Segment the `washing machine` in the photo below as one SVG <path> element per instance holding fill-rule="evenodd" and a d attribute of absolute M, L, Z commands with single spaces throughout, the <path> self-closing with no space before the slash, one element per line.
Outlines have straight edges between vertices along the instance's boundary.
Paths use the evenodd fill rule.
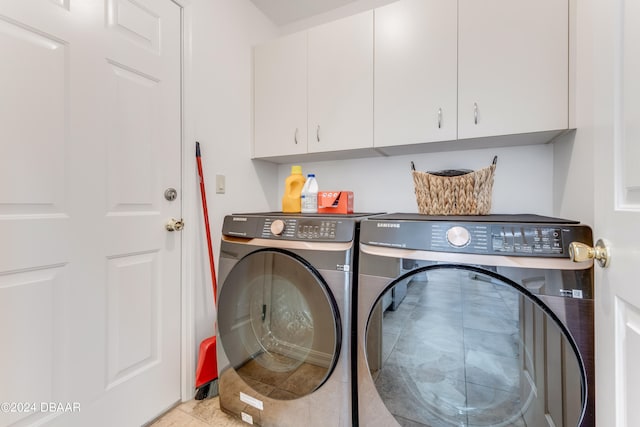
<path fill-rule="evenodd" d="M 369 214 L 338 215 L 261 213 L 228 215 L 224 218 L 219 263 L 219 282 L 217 331 L 220 405 L 223 410 L 253 425 L 282 427 L 317 426 L 352 426 L 354 415 L 352 411 L 351 338 L 352 287 L 356 274 L 358 252 L 357 247 L 360 220 Z"/>
<path fill-rule="evenodd" d="M 588 226 L 569 220 L 531 215 L 445 216 L 440 217 L 415 214 L 390 214 L 364 220 L 361 227 L 359 276 L 356 297 L 356 396 L 353 403 L 357 425 L 365 427 L 418 426 L 539 426 L 591 427 L 595 425 L 594 364 L 594 314 L 593 261 L 573 262 L 570 253 L 580 244 L 593 245 L 592 232 Z M 398 286 L 403 288 L 400 301 L 389 302 Z"/>

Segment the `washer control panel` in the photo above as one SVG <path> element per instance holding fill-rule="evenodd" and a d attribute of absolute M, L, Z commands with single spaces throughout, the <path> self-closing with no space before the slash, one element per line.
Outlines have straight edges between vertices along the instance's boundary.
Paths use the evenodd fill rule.
<path fill-rule="evenodd" d="M 222 234 L 228 236 L 246 238 L 257 238 L 279 240 L 331 242 L 351 242 L 355 238 L 356 220 L 347 218 L 314 217 L 292 216 L 272 216 L 230 215 L 224 218 Z"/>
<path fill-rule="evenodd" d="M 338 220 L 314 218 L 264 218 L 262 233 L 261 238 L 269 238 L 277 236 L 291 240 L 326 240 L 335 241 L 338 227 Z"/>
<path fill-rule="evenodd" d="M 592 233 L 590 228 L 584 225 L 564 224 L 501 223 L 481 222 L 405 221 L 377 220 L 373 218 L 362 223 L 361 242 L 372 245 L 430 251 L 501 255 L 559 257 L 568 258 L 568 245 L 575 241 L 592 245 Z"/>

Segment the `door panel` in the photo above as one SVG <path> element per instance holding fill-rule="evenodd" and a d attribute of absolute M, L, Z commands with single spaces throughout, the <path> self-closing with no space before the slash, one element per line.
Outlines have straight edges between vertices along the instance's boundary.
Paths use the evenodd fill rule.
<path fill-rule="evenodd" d="M 160 53 L 160 17 L 153 11 L 136 2 L 129 0 L 109 0 L 107 3 L 108 16 L 107 18 L 109 27 L 118 31 L 132 42 L 150 50 L 151 52 Z"/>
<path fill-rule="evenodd" d="M 161 191 L 158 179 L 158 166 L 159 154 L 155 145 L 159 138 L 157 126 L 159 119 L 159 82 L 152 78 L 130 70 L 119 64 L 110 63 L 111 73 L 108 83 L 113 94 L 111 109 L 114 113 L 111 117 L 107 160 L 109 182 L 108 207 L 110 212 L 159 211 L 158 197 L 153 197 Z"/>
<path fill-rule="evenodd" d="M 640 66 L 640 31 L 635 24 L 640 18 L 640 8 L 637 2 L 617 0 L 613 2 L 598 0 L 585 7 L 595 18 L 593 22 L 593 50 L 588 52 L 594 66 L 592 73 L 584 73 L 583 77 L 593 92 L 593 102 L 583 108 L 593 117 L 592 127 L 585 127 L 585 137 L 592 138 L 594 147 L 595 225 L 596 237 L 607 238 L 611 249 L 612 259 L 609 268 L 596 268 L 596 367 L 597 425 L 633 426 L 640 415 L 640 409 L 637 404 L 640 393 L 640 372 L 636 364 L 640 356 L 640 291 L 637 285 L 637 278 L 640 274 L 638 259 L 640 232 L 640 196 L 637 164 L 640 111 L 636 101 L 640 92 L 637 77 Z"/>
<path fill-rule="evenodd" d="M 107 361 L 108 371 L 107 388 L 111 388 L 125 378 L 149 367 L 158 361 L 160 353 L 158 346 L 159 342 L 158 294 L 159 290 L 158 275 L 158 252 L 123 256 L 108 261 L 107 298 L 107 339 L 108 357 Z"/>
<path fill-rule="evenodd" d="M 140 425 L 155 417 L 180 399 L 180 234 L 167 232 L 164 226 L 169 217 L 181 217 L 180 199 L 170 203 L 162 197 L 165 187 L 181 188 L 180 77 L 180 9 L 173 1 L 83 0 L 7 0 L 0 3 L 0 48 L 6 63 L 0 72 L 0 216 L 0 320 L 4 326 L 0 331 L 0 340 L 7 344 L 0 359 L 0 402 L 34 402 L 34 410 L 0 415 L 0 425 Z M 43 410 L 40 403 L 58 402 L 81 410 L 67 412 Z"/>
<path fill-rule="evenodd" d="M 3 214 L 14 214 L 59 213 L 63 211 L 64 181 L 64 158 L 68 113 L 64 106 L 68 99 L 68 86 L 66 79 L 68 72 L 68 47 L 56 38 L 0 16 L 0 49 L 3 53 L 3 63 L 0 83 L 3 88 L 3 98 L 13 100 L 10 106 L 5 103 L 0 116 L 5 142 L 1 145 L 0 168 L 7 179 L 0 180 L 0 199 Z M 32 67 L 35 62 L 43 68 Z M 14 185 L 17 180 L 21 185 Z"/>

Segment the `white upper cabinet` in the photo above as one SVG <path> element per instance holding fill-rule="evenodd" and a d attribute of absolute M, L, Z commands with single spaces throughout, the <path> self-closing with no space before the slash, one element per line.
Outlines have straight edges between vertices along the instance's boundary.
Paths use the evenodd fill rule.
<path fill-rule="evenodd" d="M 458 57 L 458 139 L 568 129 L 568 4 L 566 0 L 459 0 Z"/>
<path fill-rule="evenodd" d="M 569 127 L 570 114 L 569 61 L 569 0 L 401 0 L 370 11 L 345 18 L 279 39 L 255 49 L 255 122 L 254 157 L 287 162 L 300 155 L 321 160 L 372 155 L 423 152 L 444 145 L 431 143 L 458 140 L 452 148 L 468 148 L 545 143 Z"/>
<path fill-rule="evenodd" d="M 313 153 L 373 147 L 373 10 L 312 28 L 308 32 L 308 152 Z"/>
<path fill-rule="evenodd" d="M 402 0 L 375 10 L 375 69 L 374 147 L 382 147 L 438 141 L 455 140 L 457 135 L 457 2 L 446 0 Z"/>
<path fill-rule="evenodd" d="M 277 39 L 254 49 L 254 158 L 287 155 L 302 154 L 307 152 L 307 32 L 301 32 Z"/>

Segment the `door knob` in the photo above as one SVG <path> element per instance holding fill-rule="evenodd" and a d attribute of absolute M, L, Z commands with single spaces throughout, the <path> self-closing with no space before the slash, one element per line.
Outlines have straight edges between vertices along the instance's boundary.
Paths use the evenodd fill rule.
<path fill-rule="evenodd" d="M 583 243 L 577 242 L 571 242 L 569 246 L 569 256 L 573 262 L 584 262 L 593 259 L 597 261 L 602 268 L 605 268 L 609 266 L 611 256 L 609 246 L 606 241 L 599 239 L 596 243 L 595 247 L 591 247 Z"/>
<path fill-rule="evenodd" d="M 171 231 L 181 231 L 184 227 L 184 223 L 182 219 L 178 219 L 172 218 L 167 222 L 166 226 L 166 230 Z"/>

